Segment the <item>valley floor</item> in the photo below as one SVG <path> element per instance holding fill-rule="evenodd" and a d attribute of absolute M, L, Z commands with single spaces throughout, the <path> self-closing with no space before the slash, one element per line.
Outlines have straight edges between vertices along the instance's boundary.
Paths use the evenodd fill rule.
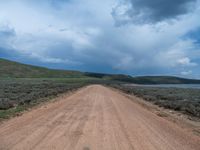
<path fill-rule="evenodd" d="M 71 96 L 63 96 L 59 98 L 60 100 L 56 101 L 35 109 L 20 116 L 9 120 L 0 125 L 0 149 L 5 150 L 30 150 L 28 149 L 43 150 L 64 150 L 62 149 L 71 150 L 152 150 L 199 150 L 200 144 L 200 137 L 188 132 L 174 123 L 169 121 L 164 118 L 160 117 L 116 91 L 106 87 L 98 85 L 92 85 L 81 89 Z"/>

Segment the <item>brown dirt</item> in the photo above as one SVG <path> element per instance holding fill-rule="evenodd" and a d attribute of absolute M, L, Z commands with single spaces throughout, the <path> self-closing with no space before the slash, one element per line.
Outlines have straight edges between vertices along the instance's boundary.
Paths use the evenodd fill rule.
<path fill-rule="evenodd" d="M 139 104 L 143 107 L 152 112 L 160 117 L 165 117 L 165 119 L 166 119 L 177 124 L 182 128 L 185 128 L 183 129 L 188 131 L 186 132 L 192 132 L 192 133 L 197 135 L 200 136 L 200 119 L 195 117 L 192 117 L 177 111 L 160 107 L 159 106 L 152 103 L 134 95 L 130 95 L 125 93 L 122 91 L 121 90 L 109 87 L 110 88 L 115 91 L 123 95 L 134 102 Z"/>
<path fill-rule="evenodd" d="M 35 109 L 20 116 L 7 121 L 0 125 L 0 149 L 4 150 L 8 150 L 12 149 L 17 150 L 28 150 L 32 149 L 43 150 L 49 150 L 53 149 L 64 150 L 126 150 L 200 150 L 200 137 L 196 136 L 170 121 L 165 119 L 165 117 L 161 117 L 150 111 L 121 94 L 108 88 L 98 85 L 93 85 L 82 89 L 71 96 L 63 96 L 60 100 Z"/>

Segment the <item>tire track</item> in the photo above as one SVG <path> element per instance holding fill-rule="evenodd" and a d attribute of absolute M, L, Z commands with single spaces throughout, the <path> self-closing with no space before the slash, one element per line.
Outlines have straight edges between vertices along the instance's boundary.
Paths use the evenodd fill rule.
<path fill-rule="evenodd" d="M 127 150 L 143 150 L 141 149 L 150 150 L 199 150 L 200 144 L 200 138 L 184 130 L 175 124 L 150 112 L 138 104 L 130 100 L 121 94 L 108 88 L 98 85 L 92 85 L 81 90 L 69 97 L 62 97 L 61 100 L 48 104 L 44 107 L 38 108 L 27 113 L 20 117 L 12 119 L 0 125 L 0 149 L 5 150 L 65 150 Z"/>

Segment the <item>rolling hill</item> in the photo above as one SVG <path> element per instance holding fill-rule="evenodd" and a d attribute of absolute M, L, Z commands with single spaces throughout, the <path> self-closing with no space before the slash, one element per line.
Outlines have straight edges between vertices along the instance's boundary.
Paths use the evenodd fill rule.
<path fill-rule="evenodd" d="M 91 77 L 99 79 L 117 81 L 140 84 L 200 84 L 200 80 L 191 79 L 187 79 L 178 77 L 170 76 L 145 76 L 133 77 L 129 75 L 119 74 L 106 74 L 102 73 L 82 72 L 78 71 L 62 70 L 48 69 L 48 68 L 29 65 L 24 64 L 4 59 L 0 58 L 0 78 L 80 78 Z"/>
<path fill-rule="evenodd" d="M 78 71 L 74 71 L 58 70 L 50 69 L 42 67 L 35 66 L 29 65 L 24 64 L 8 60 L 0 58 L 0 77 L 3 78 L 59 78 L 76 77 L 83 77 L 84 75 L 84 74 Z"/>

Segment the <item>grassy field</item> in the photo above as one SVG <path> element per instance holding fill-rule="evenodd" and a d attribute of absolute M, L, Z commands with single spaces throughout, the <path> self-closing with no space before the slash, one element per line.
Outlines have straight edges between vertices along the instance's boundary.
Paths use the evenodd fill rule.
<path fill-rule="evenodd" d="M 128 94 L 133 94 L 144 99 L 153 103 L 161 107 L 163 107 L 169 109 L 170 109 L 181 112 L 190 116 L 200 118 L 200 89 L 171 88 L 149 87 L 139 86 L 131 86 L 119 84 L 114 84 L 116 85 L 110 85 L 113 87 L 119 89 Z"/>
<path fill-rule="evenodd" d="M 94 83 L 98 83 L 98 80 L 93 78 L 50 78 L 52 79 L 46 78 L 38 78 L 40 79 L 34 78 L 36 79 L 30 78 L 23 78 L 2 79 L 1 77 L 0 82 L 0 118 L 8 118 L 17 114 L 22 111 L 35 105 L 48 100 L 52 98 L 57 96 L 62 93 L 72 91 L 77 89 L 83 86 Z"/>

